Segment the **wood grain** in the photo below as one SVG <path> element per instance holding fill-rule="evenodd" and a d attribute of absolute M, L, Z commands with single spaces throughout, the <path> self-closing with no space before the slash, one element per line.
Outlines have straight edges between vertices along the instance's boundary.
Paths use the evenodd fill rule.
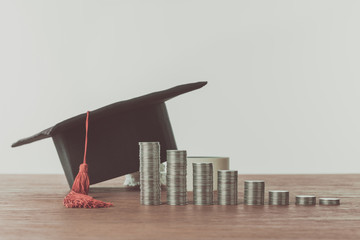
<path fill-rule="evenodd" d="M 140 206 L 139 201 L 139 191 L 122 187 L 123 178 L 91 186 L 90 195 L 101 200 L 113 202 L 115 206 L 108 209 L 67 209 L 62 206 L 62 199 L 69 192 L 65 177 L 60 175 L 0 175 L 0 239 L 88 239 L 166 239 L 360 239 L 360 175 L 239 175 L 240 206 L 195 206 L 191 204 L 184 206 L 169 206 L 165 204 L 160 206 Z M 266 181 L 266 190 L 290 190 L 291 206 L 244 206 L 241 201 L 243 196 L 243 183 L 244 179 L 262 179 Z M 318 197 L 341 197 L 341 206 L 294 206 L 294 196 L 298 194 L 314 194 Z M 162 199 L 165 203 L 166 193 L 162 192 Z M 189 192 L 189 200 L 193 199 Z"/>

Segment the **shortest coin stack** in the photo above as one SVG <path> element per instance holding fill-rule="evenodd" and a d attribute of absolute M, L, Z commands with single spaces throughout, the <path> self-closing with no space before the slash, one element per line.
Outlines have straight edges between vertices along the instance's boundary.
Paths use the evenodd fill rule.
<path fill-rule="evenodd" d="M 238 171 L 232 170 L 218 170 L 218 204 L 221 205 L 237 205 L 238 199 Z"/>
<path fill-rule="evenodd" d="M 340 198 L 319 198 L 319 204 L 322 205 L 340 205 Z"/>
<path fill-rule="evenodd" d="M 296 205 L 316 205 L 316 197 L 311 195 L 297 195 L 296 198 Z"/>
<path fill-rule="evenodd" d="M 182 150 L 167 150 L 167 174 L 166 178 L 167 186 L 167 203 L 170 205 L 186 205 L 187 199 L 187 188 L 186 184 L 187 166 L 187 155 L 186 151 Z"/>
<path fill-rule="evenodd" d="M 273 190 L 269 191 L 269 205 L 289 205 L 289 191 L 279 190 Z"/>
<path fill-rule="evenodd" d="M 246 180 L 244 184 L 244 204 L 247 205 L 264 205 L 265 184 L 266 183 L 262 180 Z"/>

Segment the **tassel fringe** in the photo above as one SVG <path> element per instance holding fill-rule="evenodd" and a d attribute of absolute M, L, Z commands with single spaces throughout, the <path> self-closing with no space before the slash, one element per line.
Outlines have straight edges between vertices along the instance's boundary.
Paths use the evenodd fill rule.
<path fill-rule="evenodd" d="M 73 184 L 72 189 L 69 194 L 65 197 L 63 201 L 63 205 L 68 208 L 106 208 L 114 205 L 111 203 L 103 202 L 95 199 L 90 196 L 88 196 L 90 183 L 88 173 L 88 166 L 86 163 L 87 144 L 88 136 L 88 130 L 89 112 L 87 112 L 86 123 L 86 132 L 85 141 L 84 158 L 83 163 L 79 165 L 79 170 L 78 174 L 75 179 Z"/>
<path fill-rule="evenodd" d="M 95 199 L 90 196 L 72 191 L 70 191 L 70 192 L 64 199 L 63 203 L 65 207 L 70 208 L 106 208 L 114 205 L 112 203 L 104 202 Z"/>

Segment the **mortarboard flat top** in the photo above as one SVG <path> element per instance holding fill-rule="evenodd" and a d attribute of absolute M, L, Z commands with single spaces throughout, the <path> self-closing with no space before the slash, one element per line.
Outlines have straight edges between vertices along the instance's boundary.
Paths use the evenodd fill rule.
<path fill-rule="evenodd" d="M 166 150 L 171 149 L 177 149 L 175 140 L 166 108 L 165 101 L 182 94 L 203 87 L 208 82 L 198 82 L 196 83 L 186 84 L 175 87 L 128 100 L 115 103 L 90 112 L 89 125 L 87 159 L 89 166 L 89 171 L 90 183 L 93 184 L 130 173 L 135 172 L 139 170 L 138 142 L 156 141 L 160 142 L 161 148 L 161 162 L 166 161 Z M 84 150 L 85 130 L 85 125 L 86 113 L 84 113 L 61 122 L 30 137 L 22 139 L 13 144 L 12 147 L 16 147 L 46 138 L 52 137 L 64 170 L 69 186 L 71 187 L 78 171 L 78 167 L 82 163 Z"/>

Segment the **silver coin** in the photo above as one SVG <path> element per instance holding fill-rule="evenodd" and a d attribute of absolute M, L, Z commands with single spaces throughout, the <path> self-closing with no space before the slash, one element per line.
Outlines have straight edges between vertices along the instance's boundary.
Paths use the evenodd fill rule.
<path fill-rule="evenodd" d="M 281 190 L 270 190 L 269 193 L 269 205 L 289 205 L 289 191 Z"/>
<path fill-rule="evenodd" d="M 160 146 L 159 142 L 139 142 L 139 156 L 140 164 L 139 168 L 140 176 L 140 204 L 145 205 L 160 205 L 161 203 L 160 199 L 161 195 L 160 176 Z"/>
<path fill-rule="evenodd" d="M 167 150 L 167 172 L 166 176 L 167 186 L 167 205 L 187 205 L 187 187 L 186 183 L 187 167 L 187 154 L 185 150 Z"/>
<path fill-rule="evenodd" d="M 298 205 L 316 205 L 316 197 L 312 195 L 297 195 L 295 200 L 295 204 Z"/>
<path fill-rule="evenodd" d="M 193 168 L 193 201 L 195 205 L 209 205 L 213 204 L 213 167 L 212 163 L 194 163 L 192 164 Z"/>
<path fill-rule="evenodd" d="M 265 186 L 265 182 L 262 180 L 246 180 L 244 183 L 244 204 L 247 205 L 264 205 Z"/>
<path fill-rule="evenodd" d="M 218 170 L 218 186 L 217 190 L 218 202 L 219 205 L 237 205 L 238 203 L 238 172 L 233 170 Z"/>
<path fill-rule="evenodd" d="M 322 205 L 326 205 L 330 206 L 331 205 L 340 205 L 340 198 L 319 198 L 319 204 Z"/>

